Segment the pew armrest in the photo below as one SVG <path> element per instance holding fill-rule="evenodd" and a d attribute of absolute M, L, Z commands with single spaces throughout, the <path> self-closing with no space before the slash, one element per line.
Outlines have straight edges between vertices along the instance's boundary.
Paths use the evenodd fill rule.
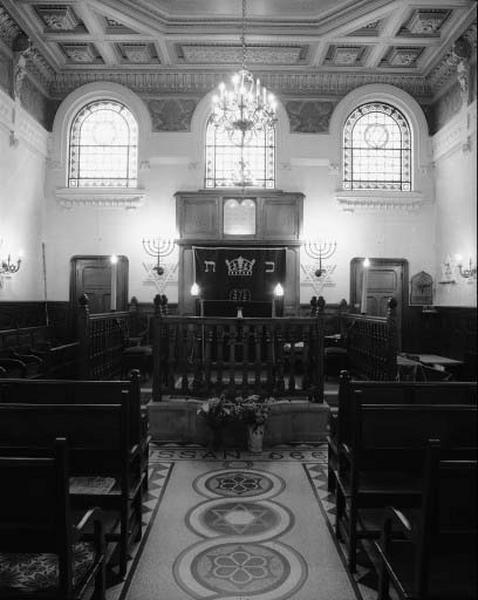
<path fill-rule="evenodd" d="M 390 520 L 394 531 L 398 530 L 406 534 L 410 534 L 413 528 L 411 523 L 409 519 L 405 516 L 403 512 L 393 507 L 387 507 L 386 519 Z"/>

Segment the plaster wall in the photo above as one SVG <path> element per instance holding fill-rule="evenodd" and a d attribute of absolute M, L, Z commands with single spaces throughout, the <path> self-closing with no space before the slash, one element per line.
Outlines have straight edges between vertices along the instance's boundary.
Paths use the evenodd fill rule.
<path fill-rule="evenodd" d="M 0 90 L 0 260 L 6 260 L 9 253 L 14 262 L 22 254 L 22 263 L 18 272 L 7 276 L 0 275 L 0 300 L 43 300 L 42 237 L 42 210 L 45 173 L 47 132 L 14 101 Z"/>
<path fill-rule="evenodd" d="M 177 301 L 177 271 L 166 285 L 159 285 L 144 266 L 152 266 L 155 260 L 147 256 L 142 247 L 143 237 L 176 237 L 175 192 L 181 190 L 194 190 L 203 188 L 203 145 L 204 124 L 201 120 L 201 112 L 207 104 L 205 100 L 196 111 L 190 133 L 159 132 L 152 133 L 150 128 L 140 139 L 140 167 L 138 187 L 143 188 L 145 195 L 143 205 L 135 209 L 86 207 L 63 208 L 58 201 L 56 190 L 65 186 L 66 170 L 66 154 L 62 153 L 60 136 L 65 135 L 65 124 L 57 120 L 53 127 L 52 152 L 52 166 L 47 170 L 44 204 L 44 236 L 47 243 L 48 287 L 50 300 L 68 300 L 70 260 L 74 254 L 123 254 L 129 258 L 129 296 L 135 295 L 141 302 L 150 302 L 157 292 L 166 293 L 171 302 Z M 349 298 L 350 261 L 357 256 L 404 258 L 409 261 L 411 275 L 421 270 L 433 272 L 435 266 L 434 247 L 434 218 L 435 212 L 432 174 L 421 166 L 429 159 L 422 153 L 421 162 L 416 165 L 416 184 L 422 193 L 422 204 L 416 211 L 375 209 L 370 211 L 344 212 L 333 196 L 340 183 L 340 169 L 337 165 L 337 146 L 340 142 L 335 134 L 290 134 L 286 113 L 280 113 L 280 125 L 278 134 L 277 189 L 305 193 L 303 238 L 322 239 L 337 241 L 337 251 L 328 263 L 334 269 L 325 286 L 308 280 L 304 268 L 312 260 L 302 251 L 301 260 L 304 265 L 301 284 L 301 302 L 307 303 L 312 295 L 323 295 L 328 303 Z M 430 142 L 425 126 L 419 133 L 426 148 Z M 175 254 L 165 260 L 174 271 Z"/>
<path fill-rule="evenodd" d="M 462 261 L 464 270 L 468 268 L 470 259 L 476 269 L 477 251 L 477 213 L 476 192 L 477 188 L 476 173 L 476 101 L 467 109 L 463 109 L 434 137 L 436 192 L 435 253 L 437 258 L 436 273 L 436 304 L 448 306 L 476 306 L 476 277 L 464 278 L 459 273 L 458 265 Z M 461 255 L 461 261 L 455 255 Z"/>

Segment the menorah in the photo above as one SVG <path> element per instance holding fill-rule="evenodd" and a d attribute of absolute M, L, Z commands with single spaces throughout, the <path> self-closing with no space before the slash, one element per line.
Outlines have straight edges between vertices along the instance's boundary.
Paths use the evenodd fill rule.
<path fill-rule="evenodd" d="M 161 238 L 148 239 L 143 239 L 142 242 L 143 247 L 146 253 L 151 256 L 156 257 L 157 263 L 153 268 L 159 277 L 164 274 L 164 269 L 161 265 L 161 260 L 170 255 L 174 249 L 174 240 L 167 238 Z"/>
<path fill-rule="evenodd" d="M 319 278 L 327 271 L 322 268 L 322 261 L 332 257 L 336 250 L 337 243 L 336 241 L 330 242 L 320 240 L 314 241 L 309 240 L 304 243 L 304 248 L 308 256 L 318 261 L 318 267 L 315 272 L 315 276 Z"/>

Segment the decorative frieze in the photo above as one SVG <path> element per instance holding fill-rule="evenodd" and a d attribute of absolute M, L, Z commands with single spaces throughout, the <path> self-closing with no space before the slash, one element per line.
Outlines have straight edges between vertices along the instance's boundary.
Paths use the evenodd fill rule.
<path fill-rule="evenodd" d="M 166 99 L 155 99 L 149 100 L 147 104 L 151 117 L 154 131 L 190 131 L 191 119 L 195 108 L 198 102 L 197 98 L 192 99 L 176 98 L 168 98 Z"/>
<path fill-rule="evenodd" d="M 0 5 L 0 38 L 7 46 L 11 48 L 13 41 L 17 37 L 21 30 L 15 22 L 10 16 L 6 9 Z"/>
<path fill-rule="evenodd" d="M 169 71 L 165 72 L 151 71 L 133 71 L 123 72 L 103 69 L 99 71 L 78 71 L 67 73 L 58 73 L 51 86 L 51 92 L 54 97 L 62 98 L 81 85 L 97 81 L 109 81 L 121 84 L 140 94 L 148 95 L 169 93 L 202 94 L 209 92 L 230 76 L 229 71 Z M 430 97 L 430 86 L 423 76 L 406 74 L 388 73 L 373 75 L 369 73 L 356 73 L 316 72 L 312 73 L 298 72 L 268 72 L 254 71 L 256 75 L 266 87 L 278 95 L 297 98 L 298 89 L 302 95 L 331 96 L 339 98 L 356 88 L 371 83 L 379 83 L 397 86 L 419 99 Z"/>
<path fill-rule="evenodd" d="M 242 49 L 240 45 L 218 44 L 176 44 L 176 50 L 178 57 L 188 64 L 240 64 L 242 59 Z M 247 62 L 250 64 L 261 64 L 292 65 L 300 63 L 305 57 L 309 46 L 289 45 L 254 45 L 252 44 L 247 46 Z"/>
<path fill-rule="evenodd" d="M 65 209 L 80 208 L 117 209 L 136 209 L 142 205 L 145 197 L 145 192 L 143 189 L 121 188 L 93 189 L 95 188 L 82 189 L 74 188 L 62 188 L 55 191 L 56 198 L 60 206 Z"/>
<path fill-rule="evenodd" d="M 329 101 L 311 101 L 303 100 L 301 101 L 290 101 L 286 102 L 285 106 L 289 119 L 291 132 L 300 133 L 328 133 L 330 118 L 335 107 L 336 103 Z"/>
<path fill-rule="evenodd" d="M 335 199 L 343 211 L 348 212 L 413 212 L 418 210 L 423 204 L 423 195 L 419 192 L 397 192 L 375 191 L 341 191 L 335 193 Z"/>

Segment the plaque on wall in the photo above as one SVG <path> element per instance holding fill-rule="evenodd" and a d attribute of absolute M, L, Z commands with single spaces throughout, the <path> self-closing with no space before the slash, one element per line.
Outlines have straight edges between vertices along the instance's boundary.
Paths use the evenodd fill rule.
<path fill-rule="evenodd" d="M 410 284 L 410 305 L 429 306 L 433 305 L 433 277 L 426 272 L 422 271 L 412 276 Z"/>

